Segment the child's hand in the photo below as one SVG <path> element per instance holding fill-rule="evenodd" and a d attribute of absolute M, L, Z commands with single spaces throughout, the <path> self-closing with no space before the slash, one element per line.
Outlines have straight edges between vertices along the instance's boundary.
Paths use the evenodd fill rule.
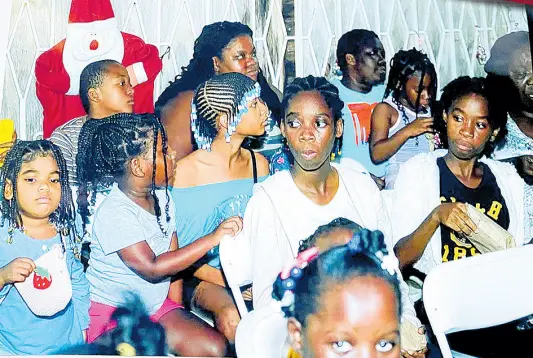
<path fill-rule="evenodd" d="M 434 132 L 432 127 L 434 122 L 434 118 L 419 118 L 410 123 L 405 127 L 408 131 L 409 137 L 416 137 L 422 134 L 430 132 Z"/>
<path fill-rule="evenodd" d="M 0 269 L 0 288 L 6 284 L 10 284 L 20 282 L 24 282 L 29 275 L 34 271 L 36 267 L 35 263 L 31 259 L 27 258 L 16 258 L 7 265 Z"/>
<path fill-rule="evenodd" d="M 215 246 L 219 244 L 222 239 L 226 236 L 230 236 L 233 237 L 239 233 L 242 229 L 243 225 L 243 221 L 241 217 L 237 216 L 234 216 L 227 219 L 221 223 L 218 227 L 211 235 L 214 241 L 213 245 Z"/>
<path fill-rule="evenodd" d="M 434 211 L 434 213 L 439 222 L 460 234 L 468 236 L 477 230 L 477 226 L 471 219 L 468 215 L 468 210 L 465 203 L 441 203 Z"/>
<path fill-rule="evenodd" d="M 242 292 L 243 299 L 246 301 L 252 301 L 253 299 L 252 289 L 251 287 L 246 290 Z"/>

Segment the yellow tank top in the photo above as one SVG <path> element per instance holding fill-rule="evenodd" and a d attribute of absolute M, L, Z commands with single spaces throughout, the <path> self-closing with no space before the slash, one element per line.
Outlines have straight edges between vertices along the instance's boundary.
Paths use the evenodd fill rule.
<path fill-rule="evenodd" d="M 300 354 L 295 351 L 291 348 L 290 347 L 287 358 L 301 358 Z"/>

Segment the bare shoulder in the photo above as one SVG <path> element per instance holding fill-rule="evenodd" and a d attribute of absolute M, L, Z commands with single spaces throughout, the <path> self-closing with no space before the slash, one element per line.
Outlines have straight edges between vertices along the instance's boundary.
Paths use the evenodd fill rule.
<path fill-rule="evenodd" d="M 191 110 L 191 102 L 194 95 L 194 91 L 190 90 L 191 91 L 185 91 L 180 93 L 175 97 L 169 101 L 162 107 L 161 112 L 161 120 L 166 124 L 170 122 L 176 118 L 182 117 L 185 112 L 187 118 L 188 118 Z"/>
<path fill-rule="evenodd" d="M 263 155 L 259 153 L 255 153 L 258 175 L 260 177 L 269 175 L 269 163 L 267 159 Z"/>
<path fill-rule="evenodd" d="M 202 151 L 197 150 L 183 158 L 176 163 L 174 172 L 174 176 L 172 184 L 173 187 L 182 188 L 193 186 L 197 182 L 197 178 L 200 171 L 198 157 Z"/>

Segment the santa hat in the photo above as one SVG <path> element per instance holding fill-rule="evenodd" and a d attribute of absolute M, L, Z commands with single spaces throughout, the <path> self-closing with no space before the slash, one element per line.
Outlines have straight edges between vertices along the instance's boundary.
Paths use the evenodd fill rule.
<path fill-rule="evenodd" d="M 67 28 L 67 34 L 69 28 L 81 26 L 96 25 L 100 28 L 101 26 L 108 27 L 118 27 L 110 0 L 72 0 Z"/>

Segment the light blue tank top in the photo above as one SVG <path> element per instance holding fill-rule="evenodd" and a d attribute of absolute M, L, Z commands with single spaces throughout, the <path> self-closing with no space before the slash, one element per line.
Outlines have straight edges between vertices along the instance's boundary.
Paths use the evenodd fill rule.
<path fill-rule="evenodd" d="M 426 153 L 430 151 L 430 146 L 425 134 L 422 134 L 417 137 L 408 139 L 393 156 L 389 159 L 385 169 L 385 175 L 386 189 L 393 189 L 395 180 L 401 164 L 404 163 L 416 155 L 422 153 Z M 383 101 L 386 102 L 398 112 L 398 118 L 394 126 L 389 129 L 389 138 L 416 119 L 416 112 L 404 107 L 400 109 L 399 107 L 391 97 L 389 97 Z M 418 118 L 431 117 L 431 112 L 418 113 Z"/>
<path fill-rule="evenodd" d="M 176 231 L 180 248 L 185 246 L 214 231 L 222 221 L 232 216 L 243 216 L 248 202 L 251 197 L 254 183 L 253 177 L 232 181 L 209 184 L 186 188 L 170 188 L 170 192 L 175 204 Z M 201 263 L 207 263 L 212 267 L 220 268 L 220 261 L 217 248 L 208 253 Z M 258 178 L 258 182 L 265 180 L 267 176 Z"/>

